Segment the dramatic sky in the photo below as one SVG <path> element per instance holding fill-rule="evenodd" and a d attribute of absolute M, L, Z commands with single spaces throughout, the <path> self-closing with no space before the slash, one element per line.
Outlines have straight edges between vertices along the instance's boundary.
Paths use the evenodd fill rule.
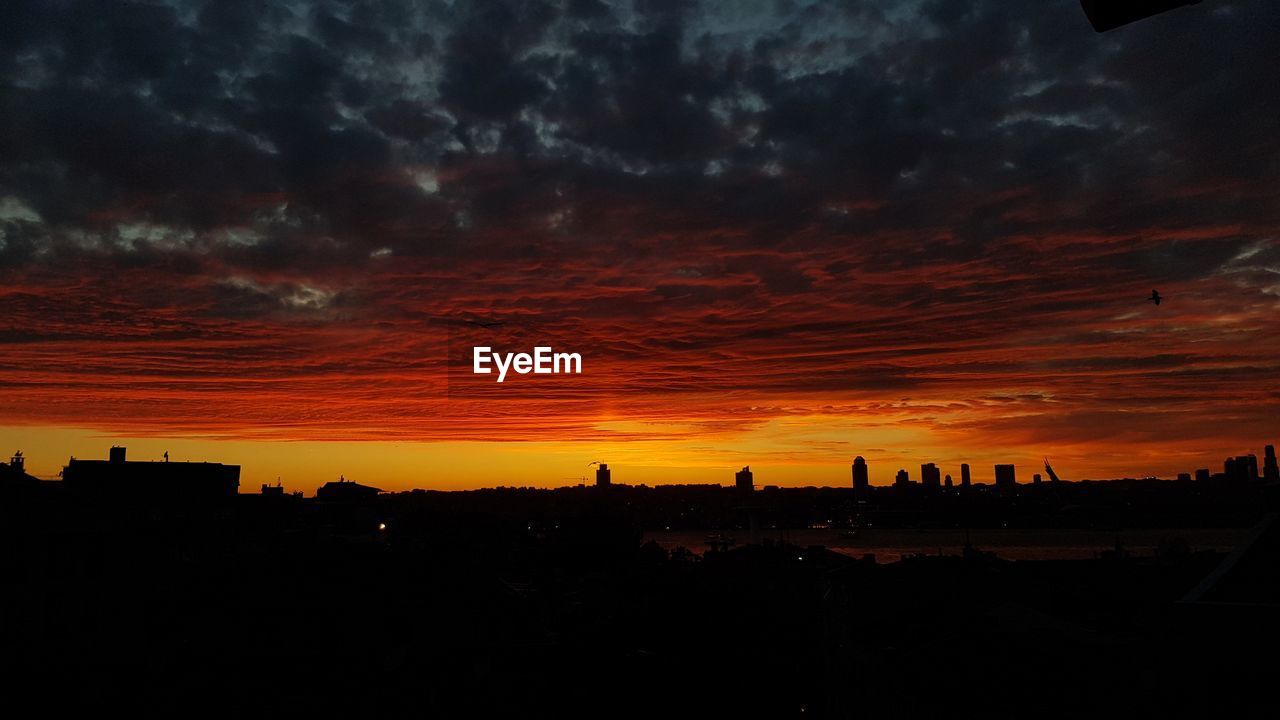
<path fill-rule="evenodd" d="M 987 481 L 993 461 L 1016 461 L 1024 481 L 1047 454 L 1066 478 L 1174 474 L 1280 440 L 1280 80 L 1280 2 L 1211 0 L 1099 36 L 1072 0 L 978 0 L 702 3 L 671 1 L 124 2 L 9 0 L 0 5 L 0 433 L 38 475 L 53 476 L 69 454 L 101 458 L 112 443 L 128 443 L 133 458 L 213 459 L 244 464 L 245 485 L 283 476 L 286 485 L 308 489 L 339 474 L 388 488 L 569 484 L 596 458 L 612 464 L 618 482 L 730 481 L 733 468 L 750 462 L 760 484 L 846 484 L 851 457 L 866 455 L 874 483 L 933 459 L 951 473 L 965 460 Z M 584 375 L 474 384 L 459 365 L 472 343 L 523 351 L 539 341 L 584 354 Z M 1159 308 L 1144 301 L 1154 287 L 1167 298 Z"/>

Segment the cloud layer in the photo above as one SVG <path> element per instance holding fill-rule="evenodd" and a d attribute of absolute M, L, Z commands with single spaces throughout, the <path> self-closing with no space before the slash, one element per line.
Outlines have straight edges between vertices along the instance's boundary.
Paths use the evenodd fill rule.
<path fill-rule="evenodd" d="M 1264 2 L 1212 2 L 1095 36 L 1073 2 L 678 2 L 477 2 L 154 3 L 18 0 L 0 8 L 0 422 L 198 436 L 289 439 L 668 440 L 702 436 L 721 447 L 764 427 L 801 455 L 810 438 L 788 436 L 787 419 L 827 422 L 854 442 L 882 427 L 923 428 L 938 448 L 1072 447 L 1080 458 L 1124 455 L 1125 447 L 1215 452 L 1276 434 L 1280 283 L 1277 46 L 1280 7 Z M 585 376 L 494 392 L 450 374 L 449 353 L 478 338 L 514 344 L 548 338 L 585 356 Z M 465 323 L 480 318 L 506 321 L 490 333 Z M 1158 308 L 1142 302 L 1154 287 L 1168 299 Z"/>

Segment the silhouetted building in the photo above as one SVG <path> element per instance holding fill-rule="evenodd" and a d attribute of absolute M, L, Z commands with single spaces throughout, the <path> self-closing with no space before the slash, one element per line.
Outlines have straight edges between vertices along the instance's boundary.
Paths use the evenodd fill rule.
<path fill-rule="evenodd" d="M 7 487 L 32 487 L 39 483 L 38 479 L 25 472 L 25 460 L 21 451 L 17 451 L 12 457 L 8 465 L 0 465 L 0 482 Z"/>
<path fill-rule="evenodd" d="M 869 487 L 868 465 L 862 456 L 856 456 L 852 466 L 852 478 L 853 488 L 860 493 Z"/>
<path fill-rule="evenodd" d="M 948 473 L 944 478 L 944 488 L 950 490 L 953 486 L 952 476 Z"/>
<path fill-rule="evenodd" d="M 79 460 L 71 458 L 63 471 L 63 483 L 67 490 L 80 494 L 104 497 L 197 500 L 235 496 L 238 492 L 240 466 L 206 462 L 126 461 L 126 447 L 111 447 L 109 460 Z"/>
<path fill-rule="evenodd" d="M 1033 484 L 1039 485 L 1042 481 L 1042 477 L 1040 473 L 1033 473 Z"/>
<path fill-rule="evenodd" d="M 378 488 L 364 485 L 354 482 L 345 480 L 344 475 L 337 481 L 330 481 L 317 489 L 315 497 L 319 500 L 345 502 L 367 501 L 375 497 L 383 491 Z"/>
<path fill-rule="evenodd" d="M 997 464 L 994 466 L 995 476 L 995 484 L 997 488 L 1006 489 L 1013 488 L 1016 484 L 1015 466 L 1012 464 Z"/>
<path fill-rule="evenodd" d="M 1224 476 L 1229 481 L 1237 483 L 1244 483 L 1256 479 L 1256 456 L 1242 455 L 1231 458 L 1227 458 L 1224 463 Z"/>
<path fill-rule="evenodd" d="M 1224 465 L 1224 472 L 1228 479 L 1237 482 L 1247 482 L 1256 478 L 1256 456 L 1242 455 L 1232 458 L 1228 458 Z"/>
<path fill-rule="evenodd" d="M 17 451 L 12 457 L 7 467 L 7 471 L 14 474 L 20 473 L 25 475 L 25 460 L 21 451 Z"/>
<path fill-rule="evenodd" d="M 1192 479 L 1192 475 L 1186 472 L 1182 472 L 1177 475 L 1177 480 L 1180 482 L 1190 482 Z"/>
<path fill-rule="evenodd" d="M 735 474 L 735 485 L 738 490 L 749 493 L 754 490 L 754 484 L 753 475 L 748 466 L 745 466 Z"/>
<path fill-rule="evenodd" d="M 1265 445 L 1264 472 L 1264 479 L 1271 482 L 1280 481 L 1280 466 L 1277 465 L 1277 457 L 1273 445 Z"/>
<path fill-rule="evenodd" d="M 895 482 L 895 487 L 905 487 L 910 484 L 909 475 L 905 469 L 901 469 L 896 473 Z"/>
<path fill-rule="evenodd" d="M 611 472 L 606 463 L 600 463 L 596 471 L 596 487 L 605 487 L 611 485 Z"/>
<path fill-rule="evenodd" d="M 966 462 L 961 465 L 961 489 L 968 489 L 971 484 L 970 466 Z"/>
<path fill-rule="evenodd" d="M 1200 468 L 1195 471 L 1195 480 L 1198 482 L 1207 482 L 1211 477 L 1211 471 L 1207 468 Z"/>
<path fill-rule="evenodd" d="M 284 488 L 278 482 L 275 486 L 264 484 L 261 487 L 261 495 L 265 497 L 284 497 Z"/>
<path fill-rule="evenodd" d="M 938 490 L 941 486 L 941 476 L 939 468 L 933 463 L 926 463 L 921 465 L 921 480 L 922 484 L 926 489 L 933 490 Z"/>

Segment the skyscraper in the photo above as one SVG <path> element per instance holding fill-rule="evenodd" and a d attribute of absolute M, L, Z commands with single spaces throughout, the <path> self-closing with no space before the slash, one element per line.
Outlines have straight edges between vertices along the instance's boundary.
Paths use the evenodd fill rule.
<path fill-rule="evenodd" d="M 933 490 L 938 490 L 941 486 L 941 476 L 939 468 L 933 463 L 926 463 L 921 465 L 921 480 L 922 484 L 926 489 Z"/>
<path fill-rule="evenodd" d="M 997 488 L 1006 489 L 1012 488 L 1016 485 L 1015 466 L 1012 464 L 997 464 L 994 466 L 995 476 L 995 483 Z"/>
<path fill-rule="evenodd" d="M 600 463 L 596 471 L 596 487 L 606 487 L 611 485 L 611 472 L 606 463 Z"/>
<path fill-rule="evenodd" d="M 861 456 L 856 456 L 853 462 L 852 469 L 852 481 L 854 490 L 860 493 L 869 486 L 868 467 L 865 459 Z"/>
<path fill-rule="evenodd" d="M 1268 481 L 1273 482 L 1280 481 L 1280 466 L 1277 465 L 1277 458 L 1274 445 L 1265 445 L 1264 472 L 1264 478 Z"/>
<path fill-rule="evenodd" d="M 967 489 L 971 486 L 970 466 L 966 462 L 961 465 L 961 489 Z"/>
<path fill-rule="evenodd" d="M 908 472 L 904 469 L 900 469 L 897 473 L 895 479 L 895 487 L 904 487 L 910 484 Z"/>
<path fill-rule="evenodd" d="M 735 485 L 738 490 L 747 493 L 753 492 L 754 487 L 753 474 L 750 470 L 749 466 L 745 466 L 735 474 Z"/>

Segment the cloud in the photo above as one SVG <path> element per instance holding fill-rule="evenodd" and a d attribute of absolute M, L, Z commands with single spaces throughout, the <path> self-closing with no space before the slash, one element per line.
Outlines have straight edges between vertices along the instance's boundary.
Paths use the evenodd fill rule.
<path fill-rule="evenodd" d="M 1244 430 L 1239 404 L 1274 405 L 1260 390 L 1272 379 L 1277 298 L 1276 93 L 1249 68 L 1275 65 L 1275 6 L 1219 1 L 1098 37 L 1070 3 L 780 3 L 757 6 L 686 2 L 251 3 L 233 12 L 220 3 L 7 2 L 0 20 L 0 257 L 6 352 L 0 419 L 303 437 L 591 437 L 604 432 L 600 413 L 728 433 L 764 426 L 770 419 L 831 411 L 1018 442 L 1067 435 L 1064 423 L 1100 439 L 1117 397 L 1152 411 L 1149 427 L 1191 441 L 1213 421 Z M 500 316 L 578 342 L 598 374 L 585 385 L 474 405 L 447 400 L 447 318 Z M 1155 286 L 1169 299 L 1157 311 L 1141 301 Z M 904 396 L 920 416 L 902 416 Z"/>

